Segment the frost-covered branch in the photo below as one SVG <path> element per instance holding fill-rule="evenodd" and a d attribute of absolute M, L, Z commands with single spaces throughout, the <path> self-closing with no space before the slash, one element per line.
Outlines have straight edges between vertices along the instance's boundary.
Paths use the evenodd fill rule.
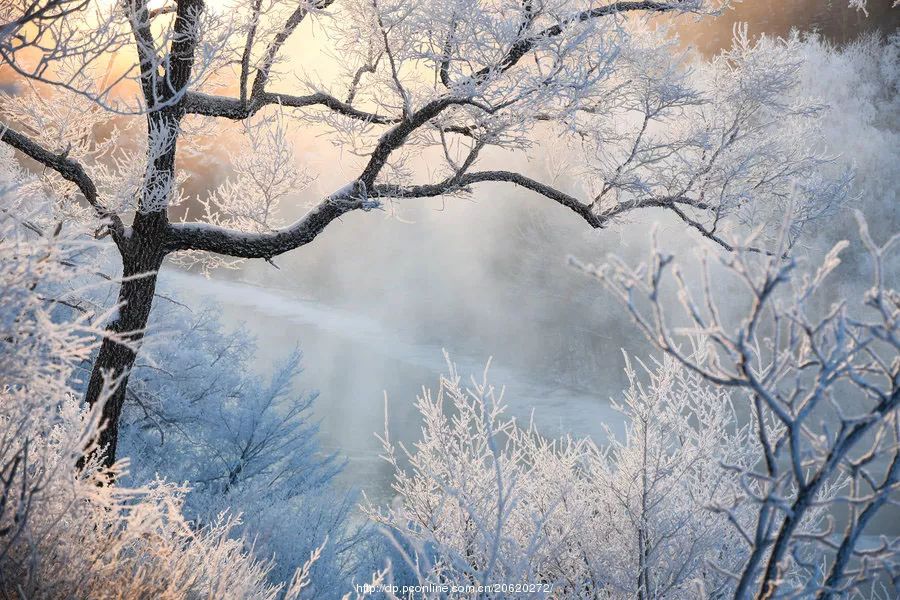
<path fill-rule="evenodd" d="M 322 106 L 342 115 L 369 123 L 378 124 L 396 123 L 397 119 L 363 111 L 326 93 L 320 92 L 303 96 L 298 96 L 282 93 L 262 92 L 245 102 L 240 99 L 209 95 L 198 92 L 189 92 L 185 99 L 184 109 L 187 113 L 213 117 L 220 117 L 237 120 L 249 118 L 265 107 L 273 105 L 294 108 Z"/>
<path fill-rule="evenodd" d="M 295 223 L 282 229 L 263 233 L 253 233 L 198 223 L 171 224 L 165 246 L 168 251 L 198 250 L 243 258 L 271 258 L 309 243 L 334 220 L 352 210 L 374 208 L 377 204 L 365 195 L 364 189 L 358 186 L 338 192 L 325 200 Z"/>
<path fill-rule="evenodd" d="M 601 269 L 586 267 L 622 301 L 650 342 L 711 383 L 739 390 L 746 397 L 756 423 L 758 441 L 764 452 L 759 465 L 739 471 L 759 488 L 747 497 L 759 506 L 751 542 L 753 550 L 737 575 L 736 597 L 771 596 L 782 590 L 825 598 L 846 594 L 885 577 L 895 582 L 900 564 L 897 558 L 898 540 L 885 538 L 875 550 L 862 543 L 874 516 L 896 494 L 900 480 L 897 465 L 898 431 L 897 420 L 900 392 L 900 300 L 883 276 L 885 264 L 900 240 L 898 234 L 879 246 L 871 238 L 860 214 L 859 231 L 873 267 L 874 282 L 857 307 L 843 301 L 821 310 L 815 300 L 830 274 L 840 265 L 839 254 L 848 244 L 839 242 L 815 271 L 798 277 L 795 261 L 777 256 L 763 257 L 742 253 L 722 260 L 725 274 L 740 282 L 749 302 L 746 313 L 739 319 L 723 317 L 735 299 L 723 299 L 712 284 L 708 269 L 700 293 L 687 285 L 676 268 L 675 278 L 684 312 L 681 327 L 674 327 L 664 303 L 663 285 L 673 257 L 655 251 L 649 266 L 633 269 L 618 260 Z M 831 527 L 801 534 L 802 528 L 816 522 L 822 510 L 840 505 L 850 509 L 840 534 Z M 682 349 L 688 344 L 701 344 L 708 358 L 700 361 Z M 829 573 L 821 575 L 812 556 L 829 556 Z"/>
<path fill-rule="evenodd" d="M 636 366 L 625 356 L 629 386 L 616 406 L 628 423 L 624 438 L 613 436 L 605 447 L 589 439 L 547 439 L 531 426 L 523 427 L 505 415 L 506 407 L 499 390 L 487 383 L 485 374 L 464 385 L 452 365 L 436 394 L 426 391 L 416 402 L 423 419 L 422 438 L 411 448 L 395 446 L 386 432 L 383 456 L 394 469 L 397 500 L 390 508 L 368 507 L 369 517 L 385 526 L 397 545 L 401 561 L 411 566 L 410 581 L 421 585 L 437 581 L 463 586 L 472 581 L 488 584 L 515 580 L 536 586 L 522 593 L 533 596 L 633 598 L 694 597 L 699 589 L 714 597 L 727 596 L 735 585 L 726 575 L 706 567 L 706 560 L 715 558 L 734 569 L 749 552 L 732 525 L 749 526 L 754 511 L 749 503 L 726 514 L 709 508 L 715 502 L 733 503 L 743 492 L 739 473 L 721 467 L 720 462 L 747 468 L 753 464 L 756 451 L 750 428 L 736 424 L 729 394 L 708 385 L 673 359 Z M 486 596 L 504 597 L 503 591 Z"/>
<path fill-rule="evenodd" d="M 54 170 L 66 180 L 75 184 L 101 220 L 108 222 L 110 231 L 117 244 L 123 243 L 125 228 L 120 216 L 102 204 L 98 197 L 97 187 L 85 171 L 82 165 L 67 156 L 66 152 L 58 154 L 49 151 L 27 137 L 9 127 L 3 126 L 0 130 L 0 139 L 44 166 Z"/>
<path fill-rule="evenodd" d="M 729 230 L 775 221 L 788 209 L 796 216 L 795 239 L 806 222 L 831 214 L 845 201 L 850 177 L 829 172 L 832 157 L 822 151 L 817 134 L 819 108 L 796 91 L 800 58 L 796 39 L 752 41 L 746 29 L 736 29 L 733 47 L 710 61 L 690 60 L 671 34 L 651 19 L 661 13 L 716 14 L 728 5 L 727 0 L 613 2 L 594 7 L 579 0 L 474 2 L 467 0 L 377 0 L 312 1 L 238 0 L 225 11 L 196 0 L 150 5 L 147 0 L 124 0 L 111 7 L 99 2 L 49 24 L 43 42 L 3 58 L 17 70 L 23 91 L 1 97 L 17 148 L 57 166 L 61 174 L 41 172 L 42 184 L 65 199 L 76 181 L 93 209 L 85 212 L 78 202 L 55 202 L 55 212 L 93 226 L 113 226 L 126 276 L 119 300 L 124 307 L 110 330 L 139 341 L 150 314 L 157 273 L 169 254 L 182 263 L 232 267 L 247 258 L 269 259 L 309 243 L 344 213 L 379 208 L 384 201 L 400 198 L 463 195 L 478 183 L 493 182 L 525 188 L 579 215 L 589 227 L 600 229 L 641 209 L 663 209 L 726 249 Z M 285 226 L 279 212 L 313 177 L 295 166 L 286 118 L 319 132 L 341 147 L 349 180 L 292 224 Z M 237 120 L 242 144 L 229 152 L 230 175 L 195 199 L 186 196 L 190 157 L 232 125 Z M 325 82 L 302 76 L 289 88 L 282 68 L 291 42 L 313 22 L 322 32 L 337 71 Z M 562 177 L 546 183 L 531 173 L 485 167 L 486 156 L 510 156 L 546 147 L 547 139 L 558 140 Z M 86 395 L 91 402 L 99 390 L 100 369 L 112 370 L 125 382 L 136 353 L 106 343 Z M 125 394 L 114 396 L 109 417 L 117 420 Z M 134 84 L 140 88 L 138 103 L 126 103 Z M 192 199 L 201 211 L 184 210 Z"/>

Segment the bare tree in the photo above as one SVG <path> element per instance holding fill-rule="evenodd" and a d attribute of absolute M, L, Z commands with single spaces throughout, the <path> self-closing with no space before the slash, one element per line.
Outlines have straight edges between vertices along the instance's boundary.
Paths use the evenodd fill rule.
<path fill-rule="evenodd" d="M 104 413 L 107 425 L 101 440 L 113 462 L 126 381 L 152 305 L 157 273 L 168 255 L 229 265 L 236 259 L 270 259 L 311 242 L 330 224 L 347 212 L 389 208 L 403 199 L 469 194 L 478 183 L 512 184 L 567 208 L 594 228 L 604 228 L 631 211 L 648 208 L 671 211 L 693 230 L 730 249 L 721 234 L 727 220 L 744 221 L 781 208 L 790 185 L 804 193 L 797 212 L 807 219 L 824 213 L 842 198 L 846 182 L 823 179 L 819 168 L 828 160 L 816 147 L 816 110 L 791 95 L 799 62 L 793 42 L 764 39 L 752 44 L 745 29 L 737 32 L 734 48 L 709 63 L 692 63 L 663 28 L 648 25 L 650 17 L 664 13 L 716 14 L 726 0 L 684 0 L 595 3 L 578 0 L 427 0 L 411 3 L 404 0 L 242 0 L 225 12 L 206 9 L 202 0 L 180 0 L 152 11 L 146 0 L 121 0 L 107 18 L 90 2 L 80 18 L 54 19 L 30 45 L 38 56 L 4 45 L 3 58 L 21 77 L 38 82 L 35 93 L 6 96 L 2 140 L 46 168 L 42 174 L 65 214 L 91 221 L 117 246 L 123 265 L 120 308 L 95 362 L 86 397 L 95 403 L 106 376 L 121 380 Z M 290 225 L 278 222 L 277 206 L 305 177 L 296 171 L 281 115 L 289 113 L 324 130 L 356 160 L 357 174 Z M 180 184 L 186 173 L 175 159 L 199 138 L 192 128 L 202 120 L 242 121 L 249 149 L 235 158 L 236 173 L 206 199 L 205 222 L 170 222 L 170 209 L 183 200 Z M 326 31 L 342 72 L 328 85 L 301 80 L 299 94 L 273 91 L 286 44 L 312 18 Z M 563 183 L 543 182 L 522 172 L 477 168 L 486 153 L 526 151 L 550 138 L 564 140 L 570 157 Z M 143 164 L 133 160 L 133 148 L 117 129 L 100 142 L 94 131 L 136 112 L 142 113 Z M 431 179 L 419 182 L 411 162 L 416 154 L 428 160 Z M 128 65 L 98 73 L 98 63 L 112 51 Z M 140 103 L 123 101 L 132 78 L 140 85 Z M 30 9 L 26 2 L 8 21 L 17 23 Z"/>
<path fill-rule="evenodd" d="M 880 246 L 870 238 L 865 220 L 858 214 L 860 236 L 873 266 L 873 285 L 855 306 L 844 300 L 823 308 L 815 297 L 827 277 L 840 263 L 838 256 L 848 242 L 837 244 L 816 271 L 795 277 L 796 261 L 740 254 L 722 259 L 727 271 L 744 285 L 748 307 L 739 320 L 726 318 L 724 305 L 735 307 L 735 298 L 716 293 L 707 269 L 702 294 L 693 293 L 676 269 L 678 292 L 685 310 L 684 328 L 673 328 L 663 304 L 665 274 L 673 257 L 655 250 L 649 265 L 633 270 L 617 259 L 605 268 L 587 268 L 620 298 L 651 342 L 708 381 L 745 395 L 755 424 L 762 456 L 752 468 L 724 464 L 740 473 L 746 487 L 743 502 L 717 504 L 714 509 L 732 517 L 742 504 L 752 501 L 758 508 L 750 526 L 731 518 L 750 554 L 739 569 L 722 570 L 736 581 L 735 598 L 789 596 L 824 598 L 866 596 L 878 585 L 891 597 L 896 596 L 900 565 L 896 557 L 900 540 L 872 532 L 873 519 L 885 506 L 896 506 L 900 475 L 898 408 L 900 401 L 900 297 L 886 279 L 887 262 L 900 241 L 899 233 Z M 801 531 L 815 512 L 826 508 L 830 522 L 814 531 Z M 707 349 L 709 359 L 700 362 L 682 349 L 691 340 Z M 847 509 L 846 517 L 840 517 L 839 507 Z"/>

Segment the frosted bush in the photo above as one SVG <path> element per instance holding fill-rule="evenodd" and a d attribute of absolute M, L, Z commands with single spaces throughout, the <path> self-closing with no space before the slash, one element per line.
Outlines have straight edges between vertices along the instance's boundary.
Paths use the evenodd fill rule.
<path fill-rule="evenodd" d="M 100 314 L 95 309 L 109 292 L 108 279 L 97 275 L 110 268 L 89 232 L 57 225 L 53 211 L 45 210 L 45 188 L 8 159 L 0 161 L 0 191 L 9 208 L 0 214 L 0 470 L 0 581 L 14 592 L 19 584 L 27 597 L 101 597 L 118 589 L 135 596 L 185 597 L 206 590 L 214 597 L 246 598 L 272 594 L 306 564 L 306 583 L 295 592 L 307 597 L 339 596 L 359 570 L 369 576 L 361 561 L 365 532 L 347 522 L 354 496 L 334 490 L 329 482 L 342 465 L 335 456 L 321 452 L 310 410 L 316 395 L 296 392 L 293 385 L 300 372 L 300 352 L 289 353 L 268 380 L 254 373 L 255 340 L 245 328 L 227 331 L 210 305 L 193 312 L 168 294 L 161 298 L 143 360 L 134 368 L 124 424 L 125 461 L 106 472 L 93 459 L 78 473 L 75 465 L 92 445 L 100 420 L 99 408 L 88 412 L 79 402 L 84 386 L 83 375 L 116 308 Z M 2 146 L 0 158 L 9 158 L 11 150 Z M 98 488 L 112 477 L 118 484 Z"/>
<path fill-rule="evenodd" d="M 695 598 L 702 592 L 716 598 L 733 590 L 733 583 L 708 562 L 736 567 L 746 554 L 728 516 L 714 507 L 737 504 L 743 488 L 737 474 L 721 465 L 753 465 L 758 450 L 750 435 L 750 425 L 739 426 L 728 395 L 706 383 L 668 358 L 648 366 L 640 363 L 640 375 L 626 359 L 629 386 L 617 407 L 629 421 L 624 439 L 613 439 L 606 448 L 589 439 L 548 439 L 504 416 L 502 395 L 483 378 L 465 387 L 452 365 L 449 376 L 442 378 L 436 396 L 427 390 L 416 402 L 424 420 L 421 440 L 410 450 L 397 450 L 387 434 L 384 439 L 385 457 L 395 469 L 397 501 L 390 509 L 367 508 L 371 518 L 382 524 L 397 542 L 398 552 L 415 581 L 458 584 L 530 583 L 551 586 L 557 597 L 658 598 Z M 738 507 L 731 517 L 747 522 L 752 514 Z M 404 467 L 402 453 L 409 459 L 409 468 Z"/>
<path fill-rule="evenodd" d="M 731 466 L 744 482 L 753 482 L 758 489 L 745 488 L 744 502 L 757 506 L 750 526 L 743 525 L 734 511 L 738 506 L 719 505 L 739 533 L 750 555 L 739 570 L 721 568 L 736 584 L 735 598 L 812 597 L 822 598 L 897 597 L 900 537 L 877 523 L 876 517 L 895 518 L 900 471 L 898 411 L 900 396 L 900 301 L 889 266 L 895 262 L 900 232 L 877 242 L 861 212 L 857 212 L 859 238 L 867 256 L 871 285 L 829 304 L 826 299 L 849 242 L 840 240 L 821 261 L 805 266 L 787 250 L 786 233 L 777 252 L 767 255 L 745 251 L 718 257 L 722 274 L 713 281 L 706 256 L 702 261 L 704 276 L 700 285 L 688 286 L 673 256 L 654 247 L 648 261 L 634 268 L 616 255 L 603 267 L 583 267 L 602 282 L 624 306 L 650 343 L 708 382 L 731 389 L 756 419 L 755 440 L 761 455 L 750 467 Z M 705 357 L 699 360 L 683 351 L 687 340 L 696 343 L 699 335 Z M 673 282 L 680 305 L 665 301 Z M 728 314 L 725 309 L 739 305 L 738 314 Z"/>
<path fill-rule="evenodd" d="M 900 159 L 900 94 L 900 33 L 885 39 L 872 35 L 863 37 L 853 43 L 837 48 L 818 37 L 809 37 L 799 46 L 804 65 L 801 74 L 801 93 L 820 100 L 826 107 L 822 133 L 829 151 L 838 155 L 841 164 L 854 170 L 857 206 L 869 215 L 873 225 L 877 227 L 876 216 L 884 215 L 887 223 L 897 224 L 893 203 L 900 194 L 900 179 L 884 175 L 893 172 Z"/>
<path fill-rule="evenodd" d="M 59 318 L 58 306 L 79 306 L 55 294 L 67 281 L 83 279 L 93 265 L 81 263 L 93 244 L 80 231 L 44 222 L 26 209 L 43 201 L 32 181 L 3 161 L 0 171 L 0 195 L 7 207 L 0 214 L 0 592 L 5 597 L 36 598 L 177 598 L 200 597 L 231 598 L 274 598 L 279 589 L 265 583 L 269 564 L 251 559 L 242 542 L 228 535 L 239 521 L 224 515 L 200 529 L 189 526 L 182 513 L 185 489 L 159 480 L 135 489 L 110 484 L 127 466 L 121 461 L 108 470 L 100 468 L 96 454 L 77 470 L 76 464 L 97 434 L 101 406 L 85 411 L 68 385 L 76 368 L 96 349 L 104 318 L 80 307 L 74 320 Z"/>
<path fill-rule="evenodd" d="M 344 464 L 335 454 L 323 452 L 319 442 L 319 429 L 312 412 L 317 393 L 303 392 L 299 388 L 301 354 L 297 349 L 273 364 L 269 376 L 259 375 L 255 337 L 246 326 L 227 327 L 219 320 L 219 307 L 204 302 L 192 311 L 178 302 L 176 293 L 166 290 L 150 324 L 151 340 L 132 372 L 123 422 L 122 453 L 133 461 L 129 481 L 141 485 L 159 474 L 173 481 L 189 481 L 192 489 L 186 496 L 185 511 L 193 521 L 208 522 L 224 510 L 242 514 L 242 523 L 232 532 L 253 541 L 253 551 L 259 558 L 274 559 L 271 580 L 286 581 L 320 546 L 319 558 L 310 568 L 311 581 L 304 593 L 321 597 L 338 597 L 357 573 L 366 536 L 365 528 L 350 523 L 349 516 L 355 504 L 354 494 L 337 488 L 332 480 Z"/>

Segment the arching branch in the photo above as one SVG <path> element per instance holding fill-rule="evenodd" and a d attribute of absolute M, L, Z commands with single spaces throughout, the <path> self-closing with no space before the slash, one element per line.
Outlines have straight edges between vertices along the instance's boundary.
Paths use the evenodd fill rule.
<path fill-rule="evenodd" d="M 268 233 L 249 233 L 201 223 L 186 223 L 169 225 L 166 242 L 164 248 L 166 252 L 193 250 L 205 251 L 240 258 L 261 258 L 268 259 L 305 245 L 314 240 L 331 222 L 350 211 L 372 207 L 371 203 L 361 196 L 357 187 L 349 186 L 340 192 L 324 200 L 311 211 L 290 226 Z"/>
<path fill-rule="evenodd" d="M 60 176 L 76 185 L 86 200 L 94 209 L 99 218 L 107 222 L 110 232 L 117 244 L 121 244 L 124 239 L 125 227 L 119 215 L 107 208 L 100 202 L 96 186 L 81 164 L 67 156 L 66 152 L 58 154 L 51 152 L 21 133 L 4 126 L 0 126 L 0 140 L 45 166 L 57 172 Z"/>
<path fill-rule="evenodd" d="M 583 204 L 580 200 L 553 187 L 518 173 L 507 171 L 478 171 L 455 176 L 434 184 L 407 186 L 393 186 L 389 185 L 375 186 L 370 192 L 371 196 L 399 198 L 419 198 L 439 196 L 462 190 L 473 184 L 488 182 L 504 182 L 528 189 L 552 200 L 576 213 L 592 227 L 603 228 L 607 220 L 593 211 L 589 204 Z"/>
<path fill-rule="evenodd" d="M 330 95 L 321 92 L 303 96 L 268 92 L 263 92 L 244 102 L 239 99 L 205 94 L 198 92 L 188 92 L 184 101 L 184 109 L 186 113 L 214 117 L 220 117 L 235 120 L 245 119 L 253 115 L 266 106 L 277 104 L 287 107 L 296 108 L 322 106 L 345 116 L 375 124 L 390 124 L 399 122 L 398 118 L 363 111 Z"/>
<path fill-rule="evenodd" d="M 267 233 L 244 232 L 203 223 L 187 223 L 170 225 L 165 248 L 167 252 L 192 250 L 206 251 L 239 258 L 271 258 L 310 243 L 333 221 L 350 211 L 371 209 L 379 205 L 379 199 L 421 198 L 436 197 L 463 191 L 478 183 L 509 183 L 534 192 L 567 208 L 579 216 L 592 228 L 603 228 L 615 217 L 629 211 L 646 208 L 666 208 L 684 216 L 685 222 L 704 233 L 703 226 L 688 217 L 678 205 L 699 207 L 690 198 L 676 197 L 650 197 L 642 201 L 619 207 L 613 212 L 598 213 L 594 205 L 586 203 L 552 186 L 515 172 L 498 170 L 459 173 L 437 183 L 405 186 L 393 185 L 376 185 L 368 189 L 361 180 L 350 184 L 324 200 L 310 212 L 290 226 Z M 732 246 L 716 236 L 706 236 L 731 251 Z"/>
<path fill-rule="evenodd" d="M 571 16 L 560 23 L 544 29 L 532 35 L 522 38 L 512 45 L 496 66 L 484 67 L 472 76 L 477 80 L 482 80 L 492 73 L 499 72 L 505 72 L 513 67 L 525 56 L 531 51 L 540 40 L 560 36 L 568 24 L 579 23 L 623 12 L 643 11 L 648 12 L 666 12 L 684 8 L 677 2 L 666 2 L 640 1 L 638 2 L 616 2 L 605 6 L 583 11 Z"/>

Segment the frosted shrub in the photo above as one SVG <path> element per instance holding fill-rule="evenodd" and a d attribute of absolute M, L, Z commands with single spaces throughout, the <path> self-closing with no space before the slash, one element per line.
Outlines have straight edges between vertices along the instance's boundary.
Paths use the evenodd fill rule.
<path fill-rule="evenodd" d="M 885 177 L 900 160 L 900 128 L 897 123 L 900 112 L 900 34 L 896 33 L 886 39 L 873 35 L 865 36 L 838 49 L 817 36 L 809 36 L 798 46 L 803 62 L 797 94 L 818 99 L 825 107 L 822 131 L 824 145 L 839 157 L 837 166 L 854 169 L 854 189 L 858 207 L 865 212 L 878 235 L 889 235 L 898 223 L 894 202 L 900 193 L 900 180 L 896 177 Z M 826 246 L 825 251 L 838 239 L 836 232 Z M 821 228 L 820 236 L 828 234 L 828 228 Z M 848 213 L 846 217 L 852 228 L 852 217 Z M 864 256 L 860 256 L 860 264 L 864 264 Z"/>
<path fill-rule="evenodd" d="M 876 517 L 895 517 L 900 477 L 898 410 L 900 391 L 900 294 L 892 287 L 899 233 L 877 243 L 861 213 L 857 213 L 859 236 L 869 260 L 870 287 L 829 304 L 824 300 L 849 242 L 839 241 L 815 268 L 800 270 L 799 260 L 787 255 L 786 235 L 774 256 L 744 251 L 719 258 L 723 271 L 714 287 L 704 260 L 705 277 L 701 285 L 688 287 L 672 256 L 654 248 L 648 263 L 634 268 L 615 256 L 602 268 L 588 268 L 629 310 L 638 327 L 657 348 L 709 382 L 732 389 L 746 410 L 756 415 L 755 442 L 760 449 L 760 458 L 748 467 L 732 466 L 744 482 L 756 484 L 743 490 L 744 503 L 754 506 L 752 523 L 743 525 L 741 505 L 720 504 L 749 553 L 738 570 L 720 563 L 720 567 L 736 585 L 735 598 L 808 597 L 897 597 L 900 541 L 895 532 L 879 527 Z M 685 339 L 700 334 L 707 355 L 700 360 L 683 352 Z M 682 311 L 666 304 L 669 270 L 673 271 Z M 729 317 L 724 309 L 738 305 L 739 317 Z M 737 290 L 722 294 L 729 281 L 737 283 Z"/>
<path fill-rule="evenodd" d="M 193 311 L 177 302 L 175 293 L 165 291 L 151 321 L 151 339 L 131 375 L 120 448 L 132 461 L 130 481 L 139 485 L 154 479 L 157 474 L 174 481 L 188 481 L 192 488 L 186 499 L 185 512 L 193 521 L 210 522 L 223 510 L 242 514 L 242 523 L 232 532 L 252 540 L 255 556 L 274 560 L 271 579 L 284 582 L 321 547 L 319 559 L 310 567 L 311 582 L 306 590 L 318 597 L 339 597 L 357 570 L 365 532 L 347 522 L 355 495 L 336 488 L 332 481 L 343 465 L 336 455 L 322 451 L 312 411 L 317 394 L 298 390 L 301 354 L 297 349 L 273 364 L 273 371 L 267 378 L 257 373 L 255 336 L 244 326 L 228 328 L 218 318 L 218 307 L 203 303 Z"/>
<path fill-rule="evenodd" d="M 607 448 L 589 439 L 550 440 L 504 416 L 502 395 L 484 379 L 464 386 L 454 368 L 441 382 L 436 396 L 426 390 L 416 403 L 424 419 L 422 438 L 411 451 L 402 450 L 410 462 L 407 469 L 387 434 L 384 439 L 385 457 L 396 469 L 397 502 L 389 509 L 368 508 L 369 516 L 387 528 L 415 580 L 467 584 L 527 583 L 540 584 L 533 595 L 542 597 L 550 585 L 559 597 L 650 598 L 695 598 L 700 591 L 716 597 L 733 589 L 732 581 L 708 565 L 709 560 L 736 565 L 747 555 L 729 521 L 731 517 L 746 522 L 751 514 L 738 508 L 729 516 L 713 509 L 717 503 L 734 504 L 742 488 L 737 474 L 721 465 L 751 466 L 758 450 L 747 426 L 737 426 L 729 396 L 667 358 L 650 366 L 640 364 L 641 375 L 626 361 L 630 385 L 617 407 L 629 421 L 624 439 L 613 439 Z"/>
<path fill-rule="evenodd" d="M 191 528 L 182 515 L 184 489 L 158 480 L 134 489 L 108 484 L 127 466 L 120 461 L 107 470 L 99 467 L 99 454 L 76 470 L 76 463 L 98 433 L 100 405 L 86 411 L 79 404 L 68 384 L 75 370 L 97 346 L 105 315 L 94 315 L 80 306 L 75 319 L 61 319 L 56 308 L 63 305 L 79 306 L 64 296 L 52 296 L 68 281 L 83 279 L 91 265 L 78 266 L 93 246 L 80 232 L 42 221 L 26 209 L 42 201 L 37 188 L 2 155 L 0 171 L 0 192 L 5 208 L 0 214 L 0 594 L 7 598 L 177 598 L 200 597 L 231 598 L 273 598 L 278 590 L 266 584 L 267 564 L 250 559 L 242 542 L 228 536 L 238 521 L 223 516 L 201 529 Z"/>

